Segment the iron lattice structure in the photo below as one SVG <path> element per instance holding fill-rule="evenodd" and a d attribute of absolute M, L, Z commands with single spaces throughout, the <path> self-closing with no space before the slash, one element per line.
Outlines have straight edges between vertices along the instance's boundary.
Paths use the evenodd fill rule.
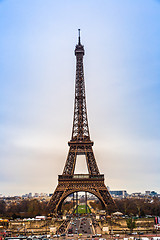
<path fill-rule="evenodd" d="M 61 211 L 61 207 L 64 200 L 67 196 L 75 192 L 83 191 L 84 192 L 89 192 L 97 196 L 106 210 L 115 206 L 115 204 L 107 188 L 104 183 L 104 175 L 100 174 L 95 158 L 92 147 L 94 142 L 90 138 L 88 122 L 87 115 L 86 101 L 84 76 L 83 65 L 84 48 L 80 40 L 80 29 L 79 34 L 78 43 L 75 48 L 76 64 L 76 71 L 75 94 L 74 113 L 72 135 L 71 139 L 68 143 L 69 147 L 69 151 L 68 155 L 62 175 L 58 175 L 58 185 L 53 195 L 52 196 L 48 206 L 51 212 L 55 213 L 59 213 Z M 85 155 L 89 174 L 74 174 L 75 167 L 77 155 Z"/>

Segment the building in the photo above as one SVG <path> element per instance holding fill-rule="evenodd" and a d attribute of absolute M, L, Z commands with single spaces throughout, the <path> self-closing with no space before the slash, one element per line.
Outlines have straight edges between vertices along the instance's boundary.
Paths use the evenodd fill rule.
<path fill-rule="evenodd" d="M 120 198 L 124 198 L 128 196 L 128 194 L 126 190 L 117 190 L 113 191 L 110 191 L 110 194 L 113 196 L 111 197 Z"/>

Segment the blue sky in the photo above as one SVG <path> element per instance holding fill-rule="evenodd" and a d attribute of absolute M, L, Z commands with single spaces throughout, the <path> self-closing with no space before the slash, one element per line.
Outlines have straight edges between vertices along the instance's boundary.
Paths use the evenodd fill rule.
<path fill-rule="evenodd" d="M 94 151 L 100 172 L 105 174 L 105 183 L 112 189 L 125 189 L 129 192 L 152 190 L 160 192 L 160 96 L 160 1 L 154 0 L 137 0 L 133 1 L 123 0 L 80 0 L 62 0 L 58 1 L 50 0 L 1 0 L 0 8 L 0 115 L 0 193 L 7 195 L 17 195 L 29 192 L 53 192 L 57 184 L 57 176 L 62 173 L 68 151 L 67 143 L 71 136 L 74 100 L 75 62 L 74 49 L 77 42 L 77 29 L 81 27 L 81 34 L 82 42 L 85 48 L 84 66 L 85 76 L 88 114 L 91 138 L 95 142 Z M 84 168 L 84 160 L 78 159 L 77 171 L 82 172 Z"/>

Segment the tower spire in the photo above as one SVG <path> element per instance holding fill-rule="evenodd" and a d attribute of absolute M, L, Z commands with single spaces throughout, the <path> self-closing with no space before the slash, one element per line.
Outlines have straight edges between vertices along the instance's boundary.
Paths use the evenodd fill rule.
<path fill-rule="evenodd" d="M 90 141 L 90 137 L 89 130 L 87 115 L 86 99 L 85 92 L 85 83 L 84 79 L 83 62 L 84 51 L 84 47 L 80 42 L 80 29 L 78 29 L 79 31 L 79 42 L 75 49 L 76 61 L 76 72 L 75 91 L 75 97 L 73 126 L 72 133 L 72 137 L 71 141 L 79 141 L 86 140 Z"/>
<path fill-rule="evenodd" d="M 80 29 L 78 29 L 78 45 L 81 45 L 80 38 Z"/>
<path fill-rule="evenodd" d="M 85 83 L 84 78 L 83 63 L 84 49 L 83 45 L 80 44 L 80 33 L 79 34 L 79 44 L 75 46 L 77 47 L 75 48 L 76 62 L 76 70 L 75 91 L 75 96 L 74 111 L 73 122 L 72 135 L 71 139 L 68 143 L 70 147 L 70 148 L 66 163 L 64 168 L 63 175 L 66 175 L 73 176 L 74 174 L 75 167 L 77 155 L 85 155 L 86 157 L 87 164 L 88 168 L 88 171 L 90 175 L 100 175 L 99 170 L 95 159 L 94 154 L 92 149 L 93 143 L 90 138 L 88 122 L 87 113 L 86 101 L 85 90 Z"/>

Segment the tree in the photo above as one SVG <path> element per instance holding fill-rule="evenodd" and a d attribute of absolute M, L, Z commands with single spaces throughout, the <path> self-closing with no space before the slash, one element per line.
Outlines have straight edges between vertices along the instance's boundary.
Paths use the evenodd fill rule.
<path fill-rule="evenodd" d="M 3 216 L 5 214 L 6 208 L 6 204 L 2 199 L 0 202 L 0 216 Z"/>
<path fill-rule="evenodd" d="M 136 228 L 136 224 L 134 219 L 132 218 L 130 218 L 126 220 L 127 226 L 129 230 L 130 228 L 130 233 L 132 233 L 134 228 Z"/>

